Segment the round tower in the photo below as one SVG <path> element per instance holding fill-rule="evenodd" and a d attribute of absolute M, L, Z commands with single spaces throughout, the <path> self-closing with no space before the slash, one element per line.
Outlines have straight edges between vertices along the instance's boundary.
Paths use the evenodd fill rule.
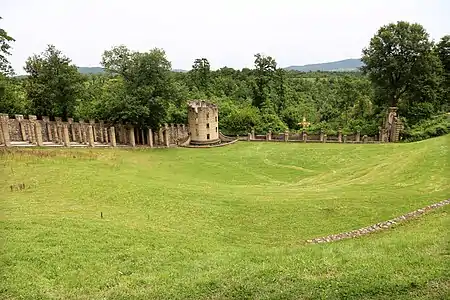
<path fill-rule="evenodd" d="M 219 136 L 218 121 L 218 107 L 214 104 L 201 100 L 195 100 L 189 102 L 188 107 L 188 120 L 190 136 L 191 140 L 191 144 L 198 145 L 214 144 L 220 142 Z"/>

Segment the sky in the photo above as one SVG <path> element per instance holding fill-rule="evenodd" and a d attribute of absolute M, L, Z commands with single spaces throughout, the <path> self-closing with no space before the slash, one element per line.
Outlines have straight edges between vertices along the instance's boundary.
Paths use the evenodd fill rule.
<path fill-rule="evenodd" d="M 368 45 L 370 39 L 381 26 L 400 20 L 422 24 L 434 40 L 438 40 L 444 35 L 450 33 L 450 1 L 445 0 L 254 0 L 62 0 L 0 0 L 0 27 L 6 30 L 15 40 L 10 61 L 17 74 L 24 74 L 23 67 L 28 56 L 43 52 L 48 44 L 53 44 L 77 65 L 87 67 L 100 66 L 101 56 L 106 49 L 122 44 L 135 51 L 148 51 L 155 47 L 164 49 L 174 69 L 190 69 L 194 59 L 204 57 L 209 60 L 213 69 L 225 66 L 236 68 L 253 67 L 254 54 L 261 53 L 274 57 L 280 67 L 326 62 L 360 57 L 362 48 Z"/>

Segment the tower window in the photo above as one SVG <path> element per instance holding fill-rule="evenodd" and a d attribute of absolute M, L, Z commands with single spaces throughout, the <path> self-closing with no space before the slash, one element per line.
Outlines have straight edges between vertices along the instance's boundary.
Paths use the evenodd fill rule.
<path fill-rule="evenodd" d="M 217 134 L 217 129 L 218 129 L 216 126 L 215 131 Z"/>
<path fill-rule="evenodd" d="M 206 124 L 206 125 L 207 130 L 208 129 L 210 128 L 209 123 Z"/>
<path fill-rule="evenodd" d="M 215 118 L 215 122 L 217 122 L 217 115 Z"/>
<path fill-rule="evenodd" d="M 207 134 L 207 140 L 211 139 L 210 138 L 210 134 Z"/>

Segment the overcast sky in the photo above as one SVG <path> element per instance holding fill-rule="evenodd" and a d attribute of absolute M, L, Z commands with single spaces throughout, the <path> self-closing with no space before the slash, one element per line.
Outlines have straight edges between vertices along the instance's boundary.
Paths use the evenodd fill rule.
<path fill-rule="evenodd" d="M 26 58 L 45 49 L 47 44 L 53 44 L 69 56 L 77 66 L 98 66 L 104 50 L 116 45 L 124 44 L 133 50 L 145 51 L 157 47 L 165 50 L 173 68 L 190 69 L 195 58 L 207 57 L 213 69 L 225 66 L 239 68 L 252 66 L 254 54 L 260 52 L 275 57 L 279 66 L 300 65 L 360 57 L 361 51 L 381 25 L 402 20 L 421 23 L 435 40 L 450 32 L 450 0 L 255 0 L 36 0 L 0 0 L 0 27 L 5 29 L 16 40 L 10 60 L 17 73 L 22 74 Z"/>

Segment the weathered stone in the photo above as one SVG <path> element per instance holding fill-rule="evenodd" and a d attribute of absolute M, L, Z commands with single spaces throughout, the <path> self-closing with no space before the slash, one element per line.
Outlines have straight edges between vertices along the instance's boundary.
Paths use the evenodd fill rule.
<path fill-rule="evenodd" d="M 25 124 L 23 115 L 17 114 L 16 113 L 15 118 L 19 123 L 20 130 L 21 134 L 22 141 L 26 141 L 27 139 L 26 128 L 26 124 Z"/>
<path fill-rule="evenodd" d="M 148 143 L 149 147 L 151 147 L 152 149 L 153 145 L 153 135 L 152 130 L 150 127 L 148 130 Z"/>
<path fill-rule="evenodd" d="M 319 137 L 321 143 L 322 141 L 323 143 L 324 137 L 324 133 L 321 129 L 320 134 L 320 139 Z"/>
<path fill-rule="evenodd" d="M 115 129 L 112 125 L 109 129 L 110 132 L 109 136 L 110 144 L 112 147 L 116 147 L 116 142 Z"/>
<path fill-rule="evenodd" d="M 43 146 L 43 142 L 42 131 L 41 124 L 39 122 L 35 122 L 34 126 L 36 141 L 37 146 L 41 147 Z"/>
<path fill-rule="evenodd" d="M 86 128 L 88 128 L 88 145 L 91 147 L 95 147 L 94 137 L 94 133 L 92 125 L 90 125 Z"/>
<path fill-rule="evenodd" d="M 109 142 L 108 135 L 108 131 L 106 127 L 104 127 L 103 130 L 102 138 L 103 142 L 104 143 L 108 144 Z"/>
<path fill-rule="evenodd" d="M 129 128 L 129 143 L 131 147 L 135 147 L 136 146 L 135 141 L 135 135 L 134 128 Z"/>
<path fill-rule="evenodd" d="M 327 134 L 325 134 L 324 133 L 322 142 L 325 143 L 327 142 Z"/>
<path fill-rule="evenodd" d="M 338 142 L 341 143 L 342 143 L 342 131 L 343 130 L 339 129 L 338 134 Z"/>
<path fill-rule="evenodd" d="M 0 121 L 3 144 L 7 147 L 9 147 L 11 146 L 11 142 L 9 132 L 8 124 L 9 116 L 6 114 L 0 114 Z"/>
<path fill-rule="evenodd" d="M 68 128 L 68 124 L 63 124 L 62 127 L 63 125 L 62 131 L 63 129 L 63 140 L 64 146 L 69 147 L 70 147 L 70 141 Z"/>
<path fill-rule="evenodd" d="M 355 142 L 359 143 L 360 141 L 360 131 L 358 130 L 356 134 L 355 141 Z"/>

